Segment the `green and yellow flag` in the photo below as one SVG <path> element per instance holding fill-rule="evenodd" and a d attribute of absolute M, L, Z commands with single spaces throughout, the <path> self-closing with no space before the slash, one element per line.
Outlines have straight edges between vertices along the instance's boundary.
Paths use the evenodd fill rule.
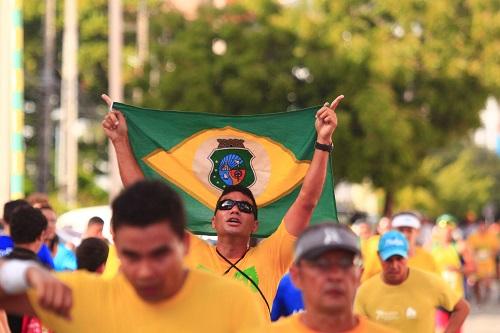
<path fill-rule="evenodd" d="M 211 235 L 215 234 L 211 226 L 211 220 L 217 200 L 226 185 L 241 184 L 252 190 L 259 208 L 259 230 L 255 236 L 262 237 L 271 234 L 277 227 L 298 194 L 312 157 L 316 135 L 314 124 L 317 107 L 281 113 L 241 116 L 230 116 L 190 112 L 164 111 L 140 108 L 115 102 L 112 107 L 121 111 L 127 120 L 130 141 L 136 158 L 146 177 L 151 178 L 160 178 L 178 190 L 184 200 L 188 216 L 188 227 L 193 233 Z M 313 221 L 336 218 L 336 212 L 333 185 L 332 163 L 330 159 L 326 182 L 319 204 L 313 215 Z"/>

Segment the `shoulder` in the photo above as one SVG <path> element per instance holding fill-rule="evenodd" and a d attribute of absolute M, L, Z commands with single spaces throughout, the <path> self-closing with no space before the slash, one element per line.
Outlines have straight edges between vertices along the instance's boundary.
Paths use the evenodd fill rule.
<path fill-rule="evenodd" d="M 273 322 L 270 326 L 270 332 L 273 333 L 281 333 L 281 332 L 285 333 L 300 332 L 299 329 L 300 325 L 299 318 L 299 314 L 295 314 L 288 317 L 283 317 L 277 321 Z"/>

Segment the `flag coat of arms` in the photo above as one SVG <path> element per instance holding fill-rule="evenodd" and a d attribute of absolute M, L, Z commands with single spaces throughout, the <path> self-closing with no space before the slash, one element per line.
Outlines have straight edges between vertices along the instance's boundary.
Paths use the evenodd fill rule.
<path fill-rule="evenodd" d="M 158 110 L 141 108 L 115 102 L 112 107 L 122 112 L 127 120 L 129 138 L 136 160 L 147 178 L 161 179 L 178 191 L 184 201 L 190 230 L 197 234 L 214 235 L 215 231 L 211 228 L 211 221 L 218 197 L 226 186 L 240 184 L 249 188 L 255 196 L 259 210 L 259 229 L 255 236 L 262 237 L 270 235 L 278 226 L 297 196 L 313 155 L 316 136 L 314 124 L 317 107 L 288 112 L 242 116 L 231 116 L 202 113 Z M 329 159 L 326 182 L 318 205 L 313 215 L 312 223 L 327 219 L 337 219 L 333 185 L 332 160 Z"/>

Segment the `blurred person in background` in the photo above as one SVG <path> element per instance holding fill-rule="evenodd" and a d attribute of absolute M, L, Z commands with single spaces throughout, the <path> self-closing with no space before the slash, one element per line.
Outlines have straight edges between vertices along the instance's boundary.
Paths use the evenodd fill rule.
<path fill-rule="evenodd" d="M 29 261 L 34 261 L 42 264 L 37 254 L 45 240 L 45 234 L 47 227 L 47 220 L 40 210 L 32 207 L 27 203 L 13 212 L 10 227 L 11 236 L 14 243 L 14 249 L 4 258 L 11 259 L 17 259 Z M 40 321 L 36 318 L 31 316 L 25 316 L 9 313 L 8 312 L 7 317 L 9 326 L 12 333 L 22 333 L 27 332 L 26 328 L 29 324 L 33 327 L 42 328 Z"/>
<path fill-rule="evenodd" d="M 464 287 L 465 277 L 474 272 L 474 263 L 470 251 L 468 253 L 466 243 L 459 239 L 457 240 L 455 235 L 460 232 L 457 226 L 457 221 L 455 217 L 449 214 L 443 214 L 436 219 L 432 248 L 431 252 L 438 266 L 442 277 L 456 294 L 461 297 L 465 297 L 465 291 Z M 438 332 L 443 332 L 449 321 L 450 315 L 446 310 L 439 309 L 436 315 L 436 323 Z"/>
<path fill-rule="evenodd" d="M 476 228 L 475 232 L 471 234 L 467 240 L 467 242 L 473 254 L 476 267 L 475 280 L 472 280 L 475 299 L 478 305 L 484 304 L 488 299 L 491 292 L 491 286 L 496 273 L 496 266 L 495 262 L 497 253 L 499 248 L 499 242 L 496 236 L 488 230 L 488 226 L 484 218 L 480 218 L 476 223 Z"/>
<path fill-rule="evenodd" d="M 2 233 L 0 235 L 0 257 L 6 256 L 12 251 L 14 247 L 14 243 L 10 235 L 10 222 L 12 218 L 13 212 L 20 207 L 30 206 L 28 202 L 22 199 L 15 200 L 9 201 L 4 204 L 3 211 L 2 225 L 3 227 Z"/>
<path fill-rule="evenodd" d="M 97 216 L 95 216 L 90 218 L 87 224 L 87 228 L 82 238 L 84 239 L 86 238 L 93 237 L 97 238 L 104 239 L 103 234 L 104 224 L 104 220 Z"/>
<path fill-rule="evenodd" d="M 409 212 L 401 212 L 394 215 L 391 221 L 392 230 L 397 230 L 403 234 L 407 239 L 409 243 L 408 256 L 408 266 L 414 268 L 418 268 L 422 270 L 437 274 L 439 274 L 439 271 L 434 259 L 428 251 L 417 245 L 417 237 L 421 224 L 419 217 L 415 213 Z M 372 254 L 368 254 L 364 262 L 364 269 L 362 277 L 362 283 L 382 271 L 381 263 L 377 255 Z"/>
<path fill-rule="evenodd" d="M 361 248 L 364 265 L 364 269 L 365 271 L 368 263 L 368 266 L 373 265 L 377 265 L 378 260 L 377 256 L 377 252 L 379 240 L 381 236 L 391 229 L 391 219 L 384 216 L 378 221 L 376 228 L 376 234 L 372 236 L 361 244 Z M 365 281 L 368 277 L 363 273 L 361 278 L 361 282 Z"/>
<path fill-rule="evenodd" d="M 379 259 L 383 268 L 382 272 L 372 277 L 361 285 L 356 295 L 355 304 L 355 311 L 381 324 L 386 325 L 403 333 L 430 333 L 435 331 L 435 312 L 438 307 L 442 307 L 451 313 L 450 319 L 444 331 L 448 333 L 457 332 L 465 320 L 469 312 L 469 306 L 465 300 L 454 292 L 440 276 L 415 268 L 409 267 L 408 262 L 410 247 L 408 240 L 402 233 L 395 229 L 383 235 L 380 240 L 378 250 Z"/>
<path fill-rule="evenodd" d="M 76 252 L 77 263 L 78 269 L 83 269 L 92 272 L 100 274 L 104 272 L 109 251 L 109 247 L 107 243 L 103 240 L 99 238 L 94 237 L 90 237 L 82 240 L 79 246 L 77 247 Z"/>
<path fill-rule="evenodd" d="M 290 269 L 291 277 L 298 288 L 302 291 L 305 305 L 305 311 L 280 320 L 271 325 L 270 333 L 330 332 L 375 333 L 387 333 L 396 331 L 382 326 L 366 318 L 367 317 L 353 313 L 353 306 L 354 298 L 360 282 L 361 269 L 361 251 L 358 238 L 348 226 L 337 223 L 323 223 L 309 227 L 301 234 L 296 242 L 295 248 L 294 261 Z"/>

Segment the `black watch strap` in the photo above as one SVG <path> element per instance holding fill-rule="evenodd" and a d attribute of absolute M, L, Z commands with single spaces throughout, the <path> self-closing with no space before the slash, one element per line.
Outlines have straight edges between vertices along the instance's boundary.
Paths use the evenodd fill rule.
<path fill-rule="evenodd" d="M 315 145 L 315 149 L 316 149 L 329 152 L 330 154 L 333 150 L 333 144 L 322 144 L 318 142 L 316 142 Z"/>

